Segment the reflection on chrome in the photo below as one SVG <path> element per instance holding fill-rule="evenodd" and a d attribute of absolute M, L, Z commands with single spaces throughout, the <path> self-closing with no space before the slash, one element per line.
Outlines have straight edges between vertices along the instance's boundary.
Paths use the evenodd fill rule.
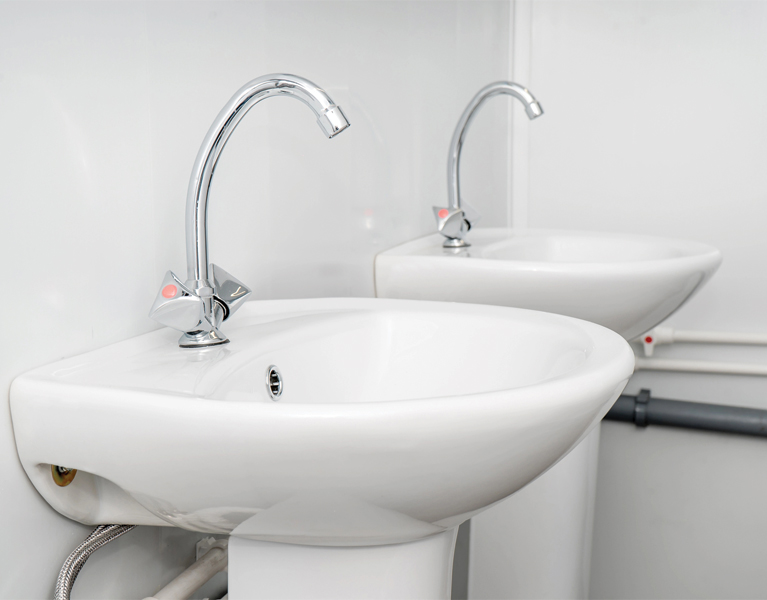
<path fill-rule="evenodd" d="M 501 81 L 490 84 L 479 91 L 465 109 L 458 122 L 450 144 L 448 159 L 448 207 L 434 207 L 439 232 L 447 238 L 444 243 L 445 248 L 457 248 L 469 246 L 464 237 L 471 227 L 472 221 L 476 221 L 479 215 L 461 201 L 459 173 L 461 152 L 467 129 L 477 110 L 488 98 L 502 94 L 510 95 L 523 103 L 528 118 L 532 120 L 543 114 L 543 109 L 530 91 L 517 83 Z"/>
<path fill-rule="evenodd" d="M 263 99 L 274 96 L 284 96 L 296 98 L 308 106 L 315 114 L 319 126 L 329 139 L 350 126 L 343 112 L 320 87 L 301 77 L 284 74 L 270 74 L 253 80 L 237 91 L 216 118 L 203 141 L 193 167 L 187 195 L 186 222 L 187 278 L 185 282 L 169 271 L 166 275 L 150 313 L 151 317 L 161 323 L 184 332 L 179 342 L 179 346 L 189 348 L 219 345 L 229 341 L 218 328 L 242 303 L 250 293 L 249 288 L 219 267 L 208 263 L 207 222 L 207 205 L 210 186 L 218 159 L 229 137 L 248 110 Z"/>

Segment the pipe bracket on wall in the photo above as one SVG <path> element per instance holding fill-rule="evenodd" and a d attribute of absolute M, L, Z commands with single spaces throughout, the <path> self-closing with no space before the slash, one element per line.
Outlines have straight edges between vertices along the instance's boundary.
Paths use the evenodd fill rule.
<path fill-rule="evenodd" d="M 648 424 L 647 410 L 651 394 L 650 389 L 642 389 L 638 395 L 636 396 L 634 408 L 634 423 L 640 427 L 646 427 Z"/>

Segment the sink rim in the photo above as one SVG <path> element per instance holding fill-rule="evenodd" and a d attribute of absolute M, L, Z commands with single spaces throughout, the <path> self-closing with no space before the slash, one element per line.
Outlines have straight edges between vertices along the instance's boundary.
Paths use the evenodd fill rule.
<path fill-rule="evenodd" d="M 414 310 L 503 316 L 514 319 L 539 319 L 577 327 L 594 349 L 578 367 L 555 377 L 526 386 L 459 396 L 340 404 L 299 404 L 223 402 L 206 398 L 115 389 L 105 398 L 105 387 L 51 383 L 43 374 L 59 361 L 20 376 L 12 383 L 11 402 L 15 438 L 21 463 L 38 491 L 59 513 L 87 524 L 119 522 L 153 525 L 173 525 L 193 530 L 314 545 L 363 545 L 404 542 L 437 530 L 452 527 L 530 482 L 567 453 L 600 420 L 633 372 L 633 351 L 619 335 L 599 325 L 559 315 L 504 307 L 405 300 L 343 298 L 250 302 L 240 312 L 272 310 L 279 313 L 298 307 L 410 307 Z M 353 514 L 343 518 L 335 532 L 297 536 L 294 525 L 234 532 L 244 519 L 268 513 L 309 489 L 361 499 L 375 511 L 380 508 L 408 518 L 397 534 L 367 533 L 357 540 Z M 60 489 L 50 480 L 50 463 L 81 469 L 73 486 Z M 176 353 L 187 352 L 174 346 L 175 333 L 165 330 L 133 338 L 165 343 Z M 166 460 L 158 461 L 150 448 L 172 448 Z M 199 485 L 198 473 L 207 473 L 208 485 Z M 224 455 L 213 451 L 223 443 Z"/>
<path fill-rule="evenodd" d="M 238 313 L 239 318 L 228 327 L 233 333 L 254 326 L 246 320 L 250 316 L 260 317 L 285 315 L 289 317 L 308 314 L 356 312 L 416 314 L 420 312 L 476 315 L 479 308 L 482 317 L 502 318 L 528 323 L 532 320 L 546 325 L 561 323 L 571 331 L 576 326 L 592 345 L 583 362 L 567 371 L 529 384 L 464 394 L 348 402 L 255 402 L 241 403 L 197 394 L 85 382 L 81 380 L 65 381 L 56 376 L 75 361 L 118 351 L 122 347 L 147 341 L 150 351 L 160 345 L 163 355 L 183 356 L 184 354 L 226 352 L 250 341 L 233 336 L 228 346 L 200 350 L 179 348 L 173 343 L 176 333 L 168 328 L 163 328 L 29 370 L 16 378 L 10 387 L 17 390 L 27 382 L 38 382 L 70 388 L 109 389 L 161 401 L 166 406 L 177 404 L 186 405 L 196 400 L 224 405 L 233 404 L 250 407 L 246 410 L 265 410 L 271 415 L 302 411 L 306 411 L 307 415 L 318 413 L 325 415 L 332 406 L 337 416 L 373 411 L 378 406 L 398 407 L 404 405 L 411 407 L 417 403 L 460 403 L 470 399 L 474 402 L 500 394 L 518 393 L 523 390 L 558 384 L 563 380 L 574 382 L 589 378 L 621 361 L 622 338 L 613 331 L 599 324 L 560 314 L 522 308 L 477 304 L 435 301 L 377 298 L 323 298 L 319 299 L 255 300 L 245 302 Z M 313 308 L 295 310 L 309 302 Z"/>
<path fill-rule="evenodd" d="M 712 246 L 699 242 L 639 234 L 546 229 L 485 228 L 474 230 L 473 245 L 457 256 L 441 247 L 439 236 L 434 234 L 410 241 L 378 254 L 375 259 L 375 276 L 376 294 L 381 297 L 421 299 L 522 307 L 559 313 L 596 322 L 618 332 L 627 339 L 634 339 L 669 317 L 687 303 L 711 278 L 722 262 L 721 252 Z M 614 255 L 628 257 L 644 254 L 643 243 L 669 247 L 676 253 L 680 248 L 689 255 L 614 262 L 557 262 L 478 257 L 486 246 L 509 239 L 515 233 L 530 237 L 563 236 L 571 240 L 580 237 L 587 245 L 590 240 L 610 240 L 617 245 L 623 240 L 630 245 L 616 249 Z M 598 241 L 588 252 L 593 256 L 610 255 Z M 569 252 L 568 247 L 553 245 L 551 251 L 556 259 L 558 252 Z M 648 254 L 657 253 L 658 249 L 647 248 Z M 575 247 L 576 255 L 582 251 Z"/>
<path fill-rule="evenodd" d="M 582 230 L 496 227 L 486 227 L 473 230 L 468 240 L 473 245 L 468 248 L 468 256 L 458 256 L 448 250 L 441 254 L 425 254 L 418 252 L 427 248 L 442 248 L 443 237 L 439 234 L 432 234 L 409 241 L 379 253 L 375 258 L 396 258 L 405 257 L 421 260 L 435 260 L 454 259 L 459 257 L 468 258 L 475 262 L 498 265 L 492 268 L 520 271 L 537 271 L 553 273 L 572 272 L 602 274 L 624 273 L 628 270 L 635 272 L 647 272 L 670 271 L 693 264 L 703 263 L 718 266 L 722 261 L 722 252 L 715 247 L 705 243 L 686 239 L 635 233 L 590 231 Z M 515 236 L 530 237 L 560 236 L 619 240 L 622 238 L 631 241 L 680 246 L 684 246 L 693 251 L 689 255 L 682 256 L 634 260 L 630 261 L 593 262 L 570 262 L 539 260 L 523 260 L 503 258 L 492 258 L 471 255 L 472 249 L 477 249 L 478 243 L 491 239 L 493 244 L 502 242 Z"/>

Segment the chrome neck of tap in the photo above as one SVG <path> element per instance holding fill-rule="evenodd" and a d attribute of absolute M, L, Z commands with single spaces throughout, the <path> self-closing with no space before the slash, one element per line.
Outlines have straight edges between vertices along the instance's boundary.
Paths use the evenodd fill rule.
<path fill-rule="evenodd" d="M 204 139 L 194 163 L 187 194 L 186 221 L 187 279 L 184 283 L 169 270 L 150 312 L 151 317 L 163 324 L 184 332 L 179 342 L 181 347 L 197 348 L 223 344 L 229 341 L 219 329 L 220 324 L 234 312 L 251 292 L 249 288 L 222 269 L 208 262 L 207 213 L 209 192 L 216 165 L 223 148 L 239 122 L 252 107 L 263 99 L 274 96 L 286 96 L 298 99 L 312 110 L 323 133 L 330 139 L 350 126 L 344 114 L 323 89 L 306 79 L 289 74 L 271 74 L 253 80 L 238 90 L 217 116 Z"/>
<path fill-rule="evenodd" d="M 477 220 L 479 216 L 462 201 L 460 190 L 460 159 L 465 137 L 469 126 L 481 105 L 489 98 L 503 94 L 509 95 L 521 101 L 529 119 L 535 119 L 543 114 L 543 109 L 530 91 L 518 84 L 512 82 L 500 81 L 489 84 L 481 89 L 472 99 L 460 117 L 451 140 L 448 156 L 448 205 L 446 209 L 435 207 L 435 215 L 437 219 L 439 231 L 447 238 L 444 244 L 445 248 L 457 248 L 469 246 L 464 237 L 471 227 L 472 222 Z"/>
<path fill-rule="evenodd" d="M 217 116 L 204 139 L 196 158 L 190 179 L 187 196 L 186 218 L 187 282 L 197 289 L 207 286 L 208 278 L 207 210 L 210 187 L 217 162 L 226 143 L 240 121 L 251 108 L 264 99 L 275 96 L 291 97 L 301 101 L 312 110 L 323 133 L 330 139 L 348 127 L 349 123 L 341 110 L 319 86 L 301 77 L 285 74 L 272 74 L 260 77 L 246 84 L 238 90 Z"/>

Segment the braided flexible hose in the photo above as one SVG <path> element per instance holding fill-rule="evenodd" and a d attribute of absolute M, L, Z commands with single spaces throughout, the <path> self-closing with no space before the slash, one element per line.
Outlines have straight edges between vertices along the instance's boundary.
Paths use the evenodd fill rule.
<path fill-rule="evenodd" d="M 54 600 L 69 600 L 71 591 L 77 576 L 90 555 L 101 547 L 135 528 L 135 525 L 103 525 L 96 528 L 69 556 L 64 563 L 57 579 Z"/>

